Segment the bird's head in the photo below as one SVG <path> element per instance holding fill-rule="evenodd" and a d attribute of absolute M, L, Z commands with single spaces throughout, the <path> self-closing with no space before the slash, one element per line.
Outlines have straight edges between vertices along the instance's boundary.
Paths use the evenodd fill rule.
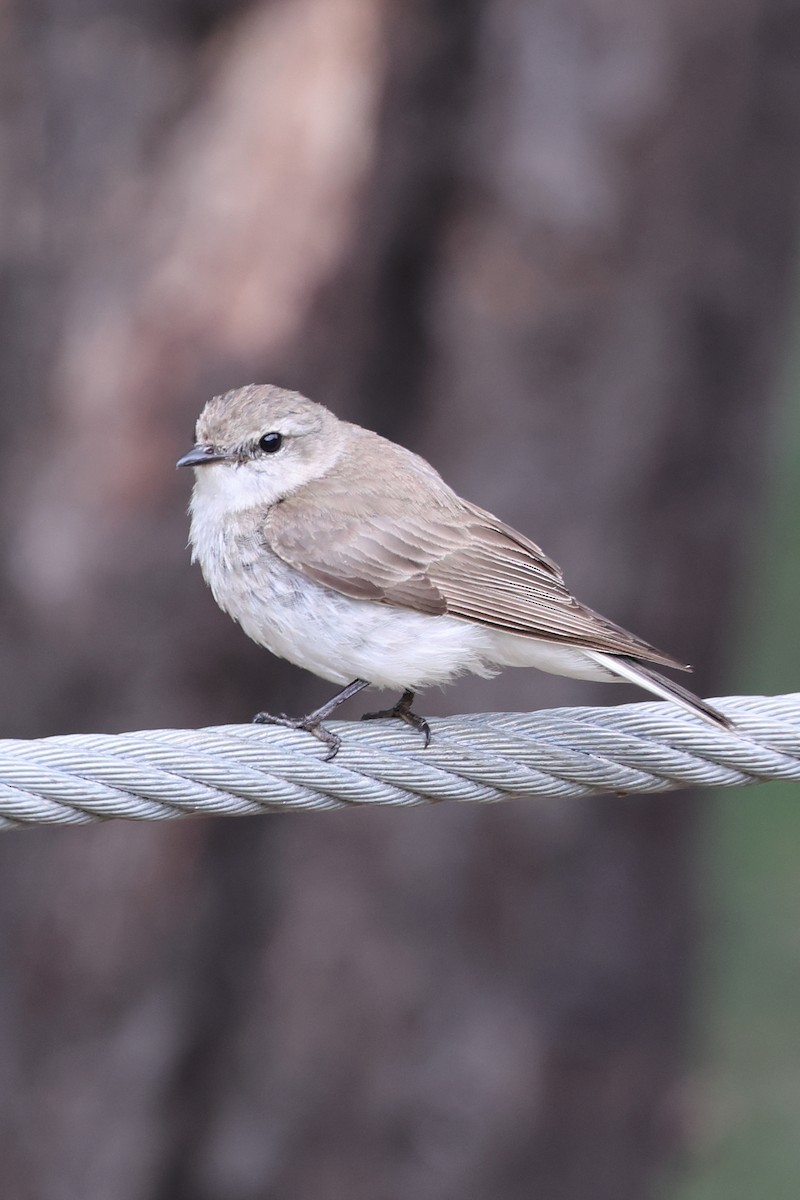
<path fill-rule="evenodd" d="M 276 503 L 306 484 L 325 475 L 343 454 L 347 426 L 324 407 L 295 392 L 270 385 L 250 385 L 213 398 L 206 405 L 197 421 L 194 447 L 176 463 L 177 467 L 192 466 L 195 470 L 195 492 L 211 494 L 231 510 Z"/>

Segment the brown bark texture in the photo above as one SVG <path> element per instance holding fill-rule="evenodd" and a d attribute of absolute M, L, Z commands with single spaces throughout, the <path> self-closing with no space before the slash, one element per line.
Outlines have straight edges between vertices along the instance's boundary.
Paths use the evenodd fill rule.
<path fill-rule="evenodd" d="M 792 0 L 8 0 L 0 8 L 2 175 L 0 241 L 0 730 L 9 737 L 241 721 L 260 708 L 301 712 L 327 696 L 327 686 L 257 650 L 215 607 L 186 551 L 188 479 L 172 470 L 208 394 L 256 380 L 293 386 L 429 456 L 454 486 L 543 543 L 583 600 L 698 666 L 698 688 L 721 686 L 728 620 L 751 536 L 790 288 L 800 150 L 800 9 Z M 0 1192 L 5 1200 L 521 1200 L 641 1200 L 692 1130 L 682 1084 L 694 941 L 692 800 L 674 796 L 342 814 L 38 831 L 0 838 Z M 519 671 L 423 698 L 426 713 L 618 701 L 633 695 Z"/>

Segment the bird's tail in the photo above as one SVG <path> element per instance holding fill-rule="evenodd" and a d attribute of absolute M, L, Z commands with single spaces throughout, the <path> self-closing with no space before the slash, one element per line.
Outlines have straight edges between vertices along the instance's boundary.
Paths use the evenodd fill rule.
<path fill-rule="evenodd" d="M 596 662 L 618 678 L 632 683 L 699 716 L 718 727 L 730 729 L 734 726 L 730 720 L 711 705 L 680 685 L 666 678 L 648 666 L 635 659 L 595 650 L 587 650 L 586 654 Z"/>

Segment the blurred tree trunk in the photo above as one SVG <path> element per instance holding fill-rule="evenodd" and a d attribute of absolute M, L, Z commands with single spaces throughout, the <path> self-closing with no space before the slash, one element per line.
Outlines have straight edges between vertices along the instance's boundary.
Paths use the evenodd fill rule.
<path fill-rule="evenodd" d="M 170 472 L 207 394 L 257 378 L 293 385 L 429 455 L 453 485 L 539 539 L 586 601 L 700 667 L 699 687 L 719 677 L 726 623 L 751 528 L 787 301 L 797 213 L 800 28 L 792 0 L 275 0 L 239 5 L 206 0 L 43 0 L 4 11 L 4 221 L 0 231 L 3 455 L 2 728 L 9 736 L 247 719 L 258 707 L 303 709 L 326 689 L 258 651 L 216 610 L 184 553 L 186 481 Z M 505 805 L 482 813 L 451 808 L 32 833 L 0 839 L 0 1083 L 3 1109 L 0 1181 L 2 1196 L 93 1200 L 441 1197 L 640 1200 L 679 1146 L 687 1116 L 680 1098 L 693 939 L 692 801 L 674 797 Z M 626 695 L 513 672 L 425 700 L 428 712 L 617 700 Z"/>

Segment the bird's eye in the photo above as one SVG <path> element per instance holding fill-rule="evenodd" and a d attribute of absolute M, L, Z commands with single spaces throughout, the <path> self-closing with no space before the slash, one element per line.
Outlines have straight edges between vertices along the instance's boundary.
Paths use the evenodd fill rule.
<path fill-rule="evenodd" d="M 281 434 L 277 432 L 270 432 L 263 435 L 259 440 L 258 444 L 261 451 L 267 454 L 275 453 L 281 448 L 283 439 Z"/>

